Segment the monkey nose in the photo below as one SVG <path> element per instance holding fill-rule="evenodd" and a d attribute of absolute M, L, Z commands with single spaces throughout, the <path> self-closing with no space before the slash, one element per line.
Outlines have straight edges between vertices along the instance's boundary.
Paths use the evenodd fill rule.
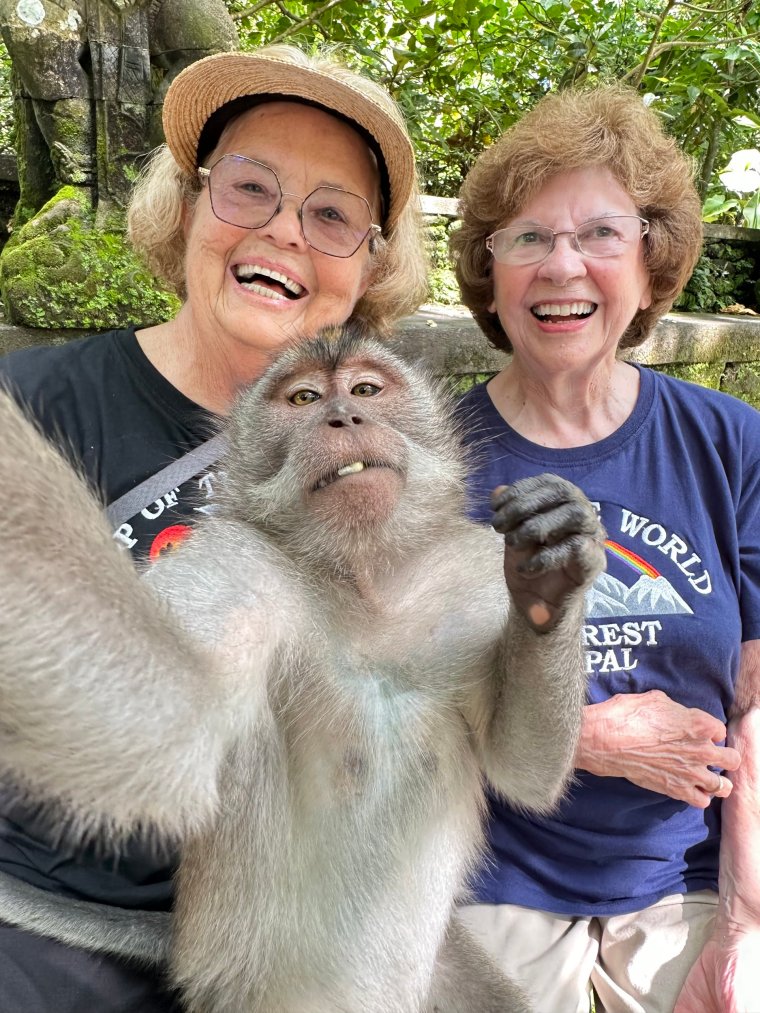
<path fill-rule="evenodd" d="M 328 426 L 335 428 L 340 428 L 345 426 L 358 425 L 362 424 L 363 420 L 360 415 L 353 414 L 347 410 L 342 409 L 338 409 L 333 411 L 328 419 Z"/>

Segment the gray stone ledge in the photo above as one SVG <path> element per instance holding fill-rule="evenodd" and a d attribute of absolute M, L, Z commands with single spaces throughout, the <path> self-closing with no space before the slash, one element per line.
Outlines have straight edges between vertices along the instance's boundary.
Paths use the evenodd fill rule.
<path fill-rule="evenodd" d="M 681 363 L 736 363 L 760 361 L 760 317 L 679 313 L 671 313 L 659 322 L 652 335 L 641 347 L 625 351 L 624 356 L 632 361 L 653 365 Z M 393 344 L 404 357 L 425 362 L 436 374 L 458 376 L 498 371 L 509 360 L 507 355 L 492 348 L 464 307 L 445 307 L 428 305 L 412 316 L 403 319 L 396 327 Z M 90 332 L 82 331 L 51 331 L 20 327 L 0 322 L 0 355 L 15 349 L 41 344 L 58 344 Z"/>
<path fill-rule="evenodd" d="M 623 352 L 626 359 L 650 365 L 681 363 L 760 361 L 760 317 L 685 313 L 671 313 L 661 320 L 648 340 L 640 347 Z M 401 321 L 396 330 L 395 345 L 405 357 L 422 359 L 439 375 L 463 375 L 498 371 L 508 360 L 508 355 L 491 347 L 467 311 L 461 307 L 425 306 L 416 314 Z"/>

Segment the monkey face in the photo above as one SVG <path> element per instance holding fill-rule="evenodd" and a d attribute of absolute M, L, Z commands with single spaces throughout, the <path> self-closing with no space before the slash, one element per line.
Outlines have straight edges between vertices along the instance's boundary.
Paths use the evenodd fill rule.
<path fill-rule="evenodd" d="M 274 392 L 278 411 L 286 417 L 291 452 L 300 463 L 301 491 L 310 514 L 343 527 L 366 527 L 390 517 L 400 498 L 406 482 L 408 457 L 406 440 L 392 424 L 403 403 L 406 387 L 402 377 L 385 363 L 364 355 L 346 358 L 335 366 L 316 361 L 306 362 L 285 376 Z"/>
<path fill-rule="evenodd" d="M 230 466 L 238 470 L 233 484 L 250 491 L 249 504 L 269 525 L 286 526 L 295 518 L 316 520 L 334 530 L 370 531 L 395 516 L 401 503 L 426 505 L 441 471 L 451 472 L 452 445 L 439 446 L 441 433 L 451 431 L 441 422 L 448 402 L 435 397 L 435 390 L 381 345 L 341 329 L 337 334 L 293 346 L 241 400 L 233 412 L 230 430 Z M 255 436 L 247 433 L 246 419 L 256 419 Z M 437 466 L 445 458 L 445 470 Z M 450 478 L 444 485 L 450 491 Z"/>

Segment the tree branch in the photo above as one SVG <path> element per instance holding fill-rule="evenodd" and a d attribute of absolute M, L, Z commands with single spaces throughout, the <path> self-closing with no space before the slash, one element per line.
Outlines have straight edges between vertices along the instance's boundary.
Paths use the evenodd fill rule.
<path fill-rule="evenodd" d="M 733 4 L 721 9 L 715 9 L 707 7 L 701 7 L 697 4 L 690 3 L 685 0 L 679 0 L 678 6 L 698 12 L 701 16 L 708 15 L 723 17 L 742 10 L 745 6 L 746 0 L 741 0 L 737 3 Z"/>
<path fill-rule="evenodd" d="M 698 185 L 700 199 L 704 202 L 713 173 L 722 133 L 722 125 L 723 121 L 721 116 L 715 114 L 708 135 L 708 145 L 701 169 Z"/>
<path fill-rule="evenodd" d="M 656 24 L 654 32 L 644 59 L 635 70 L 635 76 L 632 83 L 635 88 L 638 88 L 649 65 L 654 57 L 654 52 L 660 32 L 666 18 L 673 6 L 675 6 L 676 0 L 667 0 L 666 4 Z M 631 74 L 626 74 L 623 79 L 625 80 Z"/>
<path fill-rule="evenodd" d="M 541 27 L 548 33 L 558 38 L 563 38 L 562 33 L 558 31 L 549 23 L 543 20 L 533 11 L 525 0 L 521 4 L 523 9 L 533 22 Z"/>
<path fill-rule="evenodd" d="M 655 59 L 667 51 L 678 48 L 690 48 L 699 47 L 704 49 L 717 46 L 725 46 L 746 41 L 755 38 L 760 38 L 760 31 L 726 39 L 710 40 L 673 40 L 662 43 L 654 48 L 654 52 L 650 49 L 644 62 L 626 73 L 621 80 L 626 80 L 635 75 L 634 86 L 638 87 L 650 63 Z"/>
<path fill-rule="evenodd" d="M 343 3 L 343 0 L 329 0 L 315 11 L 307 18 L 303 19 L 286 29 L 277 36 L 271 40 L 270 45 L 279 42 L 318 20 L 321 15 L 327 11 Z"/>
<path fill-rule="evenodd" d="M 258 2 L 240 12 L 231 15 L 234 22 L 257 13 L 266 7 L 274 4 L 282 9 L 281 5 L 275 0 L 260 0 Z"/>

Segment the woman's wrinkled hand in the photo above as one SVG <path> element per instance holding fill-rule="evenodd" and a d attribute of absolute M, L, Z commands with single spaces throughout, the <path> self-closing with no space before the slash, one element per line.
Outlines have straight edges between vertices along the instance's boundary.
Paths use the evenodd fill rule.
<path fill-rule="evenodd" d="M 576 767 L 597 775 L 623 777 L 640 786 L 703 809 L 709 805 L 713 797 L 727 797 L 732 789 L 731 781 L 715 771 L 735 770 L 739 765 L 741 755 L 732 747 L 717 745 L 727 737 L 724 723 L 700 709 L 686 707 L 672 700 L 661 690 L 652 690 L 644 693 L 616 695 L 603 703 L 586 705 L 581 739 L 576 756 Z"/>
<path fill-rule="evenodd" d="M 756 1013 L 760 1008 L 760 981 L 757 970 L 760 963 L 760 931 L 733 933 L 731 939 L 715 938 L 708 942 L 690 972 L 674 1009 L 674 1013 Z"/>

